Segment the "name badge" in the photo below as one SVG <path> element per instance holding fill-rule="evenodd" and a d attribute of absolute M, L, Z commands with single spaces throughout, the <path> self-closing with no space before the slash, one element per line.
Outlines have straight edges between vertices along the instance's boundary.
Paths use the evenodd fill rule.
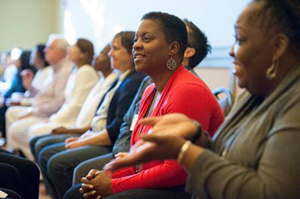
<path fill-rule="evenodd" d="M 132 121 L 130 128 L 130 131 L 134 131 L 133 130 L 138 120 L 138 114 L 135 114 Z"/>

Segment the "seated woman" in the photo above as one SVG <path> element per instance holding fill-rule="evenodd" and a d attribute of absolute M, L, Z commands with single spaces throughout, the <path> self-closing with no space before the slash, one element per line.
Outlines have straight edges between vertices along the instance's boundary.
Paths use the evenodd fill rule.
<path fill-rule="evenodd" d="M 154 159 L 177 159 L 191 175 L 187 181 L 187 190 L 197 198 L 264 198 L 295 199 L 300 198 L 300 152 L 300 50 L 300 1 L 285 1 L 259 0 L 249 4 L 239 17 L 236 23 L 236 44 L 232 47 L 230 55 L 234 58 L 235 74 L 238 79 L 238 85 L 249 92 L 241 95 L 234 108 L 226 118 L 224 124 L 220 127 L 212 141 L 210 150 L 201 147 L 206 140 L 205 133 L 201 134 L 201 130 L 192 120 L 181 114 L 170 115 L 156 118 L 148 118 L 140 122 L 141 125 L 153 125 L 153 131 L 151 135 L 144 135 L 142 140 L 126 158 L 120 159 L 107 166 L 107 170 L 113 171 L 121 167 L 138 164 Z M 192 144 L 189 140 L 196 136 L 201 138 L 196 143 Z M 90 181 L 90 185 L 97 186 L 94 182 Z"/>
<path fill-rule="evenodd" d="M 135 36 L 135 42 L 133 46 L 134 61 L 136 65 L 136 69 L 149 75 L 152 79 L 154 83 L 149 86 L 144 93 L 141 100 L 138 121 L 145 117 L 166 115 L 172 113 L 183 113 L 196 120 L 212 135 L 224 120 L 223 112 L 215 98 L 204 82 L 184 68 L 182 64 L 183 55 L 187 46 L 187 32 L 184 22 L 177 17 L 166 13 L 156 12 L 151 12 L 144 15 Z M 85 183 L 98 182 L 93 186 L 97 187 L 97 192 L 98 196 L 110 198 L 189 198 L 190 196 L 184 192 L 183 187 L 186 180 L 187 174 L 182 166 L 173 160 L 166 160 L 164 161 L 151 161 L 135 167 L 131 167 L 117 171 L 110 177 L 104 172 L 91 171 L 93 179 L 85 179 Z M 139 140 L 141 135 L 151 131 L 151 126 L 135 125 L 131 139 L 131 145 L 134 145 Z"/>
<path fill-rule="evenodd" d="M 42 122 L 38 122 L 34 124 L 31 124 L 27 131 L 21 132 L 17 132 L 9 136 L 16 147 L 17 145 L 28 159 L 33 159 L 32 155 L 29 148 L 29 140 L 35 136 L 40 135 L 47 134 L 52 129 L 62 125 L 73 125 L 76 121 L 76 119 L 83 104 L 87 96 L 91 90 L 98 81 L 99 77 L 94 68 L 90 66 L 94 53 L 93 44 L 89 40 L 83 39 L 78 39 L 74 45 L 69 48 L 67 55 L 70 61 L 74 62 L 74 66 L 70 75 L 65 89 L 65 101 L 59 111 L 48 118 L 43 118 Z"/>
<path fill-rule="evenodd" d="M 111 149 L 118 136 L 120 127 L 123 121 L 123 117 L 128 109 L 142 80 L 145 76 L 135 71 L 132 54 L 132 44 L 134 37 L 134 32 L 119 32 L 113 39 L 111 43 L 111 49 L 109 54 L 113 68 L 117 69 L 121 74 L 118 80 L 113 83 L 113 84 L 105 94 L 101 101 L 91 124 L 92 130 L 85 129 L 86 132 L 79 132 L 84 134 L 79 137 L 70 137 L 64 142 L 47 146 L 41 150 L 38 156 L 38 161 L 50 194 L 54 198 L 62 198 L 65 192 L 72 185 L 72 174 L 75 167 L 80 163 L 88 159 L 111 152 Z"/>
<path fill-rule="evenodd" d="M 108 154 L 87 160 L 87 161 L 81 163 L 75 168 L 73 176 L 73 185 L 77 185 L 68 190 L 69 193 L 66 193 L 64 197 L 69 198 L 74 198 L 71 194 L 78 194 L 79 189 L 77 184 L 81 182 L 82 177 L 84 177 L 88 174 L 91 169 L 102 169 L 111 159 L 116 157 L 124 153 L 129 151 L 130 145 L 130 140 L 133 128 L 131 125 L 133 119 L 138 115 L 139 109 L 140 100 L 145 89 L 150 83 L 151 78 L 149 77 L 145 78 L 141 84 L 137 94 L 128 111 L 124 117 L 124 121 L 120 129 L 120 133 L 118 138 L 113 147 L 112 154 Z M 195 25 L 192 22 L 185 19 L 184 22 L 186 26 L 188 35 L 188 46 L 185 51 L 182 63 L 184 67 L 195 75 L 197 75 L 193 69 L 203 60 L 210 51 L 210 46 L 206 37 L 204 33 Z"/>

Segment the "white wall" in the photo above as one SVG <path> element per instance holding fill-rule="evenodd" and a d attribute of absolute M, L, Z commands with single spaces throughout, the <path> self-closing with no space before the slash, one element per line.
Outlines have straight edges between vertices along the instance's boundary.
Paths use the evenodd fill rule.
<path fill-rule="evenodd" d="M 146 13 L 150 11 L 162 11 L 174 14 L 181 18 L 187 18 L 192 21 L 206 33 L 210 42 L 214 48 L 228 48 L 234 41 L 234 24 L 238 15 L 250 0 L 163 0 L 153 0 L 149 1 L 141 0 L 63 0 L 65 33 L 67 37 L 71 42 L 75 42 L 76 38 L 81 37 L 87 38 L 94 42 L 96 51 L 100 51 L 103 46 L 110 41 L 113 35 L 120 30 L 136 30 L 138 26 L 141 17 Z"/>

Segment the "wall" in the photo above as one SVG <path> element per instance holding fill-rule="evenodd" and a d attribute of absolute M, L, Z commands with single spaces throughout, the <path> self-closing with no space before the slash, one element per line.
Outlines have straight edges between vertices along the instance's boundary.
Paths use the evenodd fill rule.
<path fill-rule="evenodd" d="M 197 67 L 195 70 L 196 72 L 201 78 L 208 86 L 211 90 L 221 87 L 227 88 L 231 91 L 235 98 L 242 92 L 244 91 L 244 89 L 240 89 L 237 85 L 237 79 L 233 74 L 231 68 L 225 67 Z"/>
<path fill-rule="evenodd" d="M 147 2 L 138 0 L 63 0 L 64 20 L 64 30 L 67 37 L 71 43 L 75 42 L 76 38 L 80 37 L 84 37 L 88 38 L 95 43 L 96 51 L 99 51 L 112 39 L 113 35 L 121 30 L 136 30 L 142 16 L 149 11 L 162 11 L 174 14 L 181 18 L 187 18 L 192 21 L 206 33 L 213 47 L 224 47 L 228 48 L 234 41 L 234 24 L 238 15 L 250 0 L 162 0 L 152 0 Z"/>
<path fill-rule="evenodd" d="M 0 52 L 5 50 L 9 50 L 16 46 L 19 46 L 23 48 L 32 48 L 38 43 L 42 42 L 46 42 L 49 34 L 62 32 L 60 21 L 61 16 L 60 13 L 60 0 L 0 0 Z"/>

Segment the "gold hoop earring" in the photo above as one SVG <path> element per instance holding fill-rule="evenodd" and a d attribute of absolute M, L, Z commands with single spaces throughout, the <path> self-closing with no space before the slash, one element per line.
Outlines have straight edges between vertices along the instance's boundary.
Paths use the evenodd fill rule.
<path fill-rule="evenodd" d="M 278 61 L 276 60 L 274 60 L 271 66 L 267 69 L 266 73 L 266 77 L 270 80 L 274 79 L 276 77 L 277 73 L 277 69 Z"/>
<path fill-rule="evenodd" d="M 176 60 L 172 58 L 174 57 L 170 56 L 172 57 L 168 60 L 166 65 L 169 70 L 174 70 L 176 67 Z"/>

